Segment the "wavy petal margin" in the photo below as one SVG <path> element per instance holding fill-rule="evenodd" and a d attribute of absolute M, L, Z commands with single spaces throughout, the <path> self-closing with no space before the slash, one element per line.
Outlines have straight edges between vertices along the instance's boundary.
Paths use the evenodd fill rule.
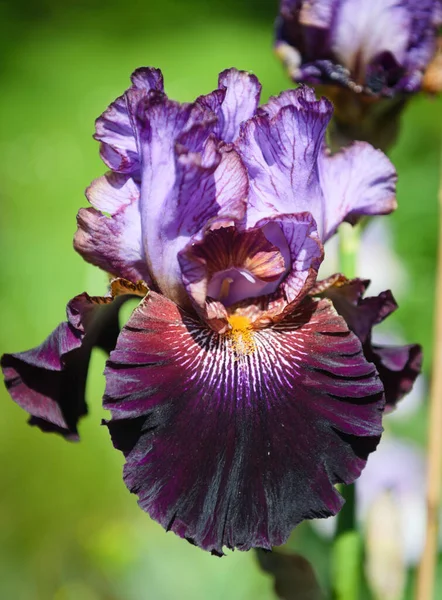
<path fill-rule="evenodd" d="M 270 548 L 285 542 L 294 526 L 304 519 L 336 514 L 342 505 L 342 499 L 334 487 L 337 482 L 350 483 L 358 477 L 370 452 L 376 448 L 381 432 L 381 417 L 384 404 L 382 385 L 373 366 L 365 360 L 359 342 L 327 300 L 306 299 L 290 317 L 275 326 L 253 333 L 253 353 L 238 354 L 229 335 L 219 335 L 185 313 L 169 300 L 151 292 L 134 312 L 122 332 L 106 366 L 105 408 L 111 409 L 112 419 L 107 423 L 115 446 L 125 453 L 124 479 L 130 491 L 139 495 L 139 505 L 168 530 L 215 554 L 222 554 L 224 547 L 246 550 L 252 547 Z"/>
<path fill-rule="evenodd" d="M 94 208 L 80 208 L 77 218 L 78 228 L 74 238 L 74 248 L 86 261 L 101 268 L 115 277 L 120 277 L 136 283 L 140 279 L 151 285 L 151 280 L 143 245 L 140 206 L 140 192 L 139 185 L 128 175 L 110 172 L 95 180 L 86 191 L 86 196 Z"/>
<path fill-rule="evenodd" d="M 239 135 L 241 123 L 254 116 L 259 103 L 262 86 L 255 75 L 232 68 L 220 73 L 218 81 L 218 89 L 196 100 L 203 106 L 210 109 L 219 118 L 214 130 L 215 136 L 226 142 L 233 142 Z"/>
<path fill-rule="evenodd" d="M 363 298 L 370 282 L 366 280 L 359 279 L 347 280 L 344 276 L 336 275 L 322 282 L 318 282 L 316 292 L 324 297 L 331 299 L 337 312 L 346 320 L 348 326 L 360 339 L 367 360 L 374 363 L 384 386 L 387 412 L 393 410 L 401 399 L 411 390 L 416 379 L 421 372 L 422 362 L 422 347 L 418 344 L 399 346 L 383 346 L 372 343 L 372 330 L 375 325 L 380 323 L 398 308 L 393 296 L 389 290 L 383 292 L 377 296 Z"/>
<path fill-rule="evenodd" d="M 29 424 L 38 426 L 42 431 L 56 432 L 70 440 L 79 440 L 77 426 L 79 419 L 87 413 L 85 398 L 85 386 L 90 357 L 93 347 L 100 347 L 108 353 L 114 348 L 120 329 L 118 319 L 118 313 L 121 306 L 128 298 L 142 293 L 142 287 L 116 281 L 112 286 L 111 294 L 106 297 L 92 297 L 84 293 L 73 298 L 67 305 L 67 322 L 61 323 L 40 346 L 24 352 L 2 355 L 1 363 L 6 386 L 13 400 L 30 414 Z"/>
<path fill-rule="evenodd" d="M 355 142 L 349 146 L 342 149 L 334 154 L 330 154 L 324 146 L 318 162 L 322 190 L 324 195 L 324 212 L 325 216 L 324 231 L 324 240 L 328 239 L 335 233 L 338 226 L 344 221 L 354 224 L 363 216 L 367 216 L 389 214 L 397 208 L 396 193 L 397 174 L 393 165 L 383 152 L 374 148 L 366 142 Z"/>

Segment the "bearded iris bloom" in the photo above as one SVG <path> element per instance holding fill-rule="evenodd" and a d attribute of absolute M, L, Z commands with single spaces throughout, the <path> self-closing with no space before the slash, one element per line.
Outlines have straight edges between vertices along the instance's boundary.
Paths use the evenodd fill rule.
<path fill-rule="evenodd" d="M 440 0 L 396 2 L 391 0 L 376 0 L 372 3 L 361 0 L 281 0 L 275 47 L 276 52 L 287 68 L 290 77 L 297 82 L 314 84 L 334 102 L 336 109 L 335 119 L 342 134 L 354 139 L 367 139 L 384 148 L 394 138 L 398 124 L 396 119 L 409 96 L 422 89 L 433 94 L 441 90 L 442 72 L 438 50 L 438 29 L 442 24 L 442 4 Z"/>
<path fill-rule="evenodd" d="M 6 383 L 13 399 L 31 414 L 31 423 L 76 437 L 78 419 L 84 412 L 84 378 L 91 349 L 96 344 L 112 351 L 107 362 L 104 407 L 111 412 L 108 425 L 114 445 L 126 455 L 124 478 L 128 488 L 139 496 L 139 505 L 165 528 L 218 555 L 224 547 L 246 549 L 281 545 L 301 519 L 335 515 L 344 502 L 333 485 L 355 481 L 379 441 L 386 388 L 372 358 L 363 353 L 372 347 L 359 337 L 359 328 L 345 320 L 365 318 L 365 306 L 342 317 L 334 307 L 349 282 L 340 276 L 321 282 L 316 281 L 325 243 L 343 220 L 354 222 L 362 215 L 387 214 L 395 208 L 395 171 L 387 157 L 361 141 L 331 156 L 323 138 L 333 110 L 327 99 L 317 100 L 308 87 L 285 92 L 258 107 L 261 87 L 255 76 L 231 68 L 220 75 L 218 89 L 185 105 L 170 100 L 164 92 L 161 71 L 141 68 L 132 75 L 132 85 L 96 122 L 96 138 L 101 144 L 101 157 L 111 171 L 91 184 L 86 194 L 93 207 L 79 210 L 75 248 L 88 261 L 113 275 L 110 293 L 101 299 L 82 294 L 68 303 L 68 321 L 60 325 L 39 348 L 2 357 Z M 118 307 L 131 295 L 142 299 L 119 334 L 115 324 Z M 364 331 L 368 339 L 374 319 Z"/>
<path fill-rule="evenodd" d="M 400 92 L 409 93 L 419 91 L 424 79 L 424 74 L 437 49 L 437 29 L 442 23 L 442 5 L 440 0 L 424 0 L 420 2 L 395 2 L 391 0 L 377 0 L 371 3 L 359 0 L 308 0 L 281 0 L 280 19 L 276 46 L 284 53 L 284 44 L 288 45 L 298 54 L 292 54 L 293 78 L 299 82 L 341 85 L 360 93 L 376 96 L 380 95 L 390 97 Z M 295 55 L 298 63 L 295 67 Z"/>

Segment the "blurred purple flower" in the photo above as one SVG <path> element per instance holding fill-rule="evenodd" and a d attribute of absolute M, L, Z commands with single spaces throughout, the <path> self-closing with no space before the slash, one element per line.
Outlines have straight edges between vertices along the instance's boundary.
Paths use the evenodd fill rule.
<path fill-rule="evenodd" d="M 409 0 L 398 2 L 391 0 L 342 0 L 281 0 L 277 27 L 275 49 L 293 81 L 313 84 L 335 104 L 335 128 L 332 132 L 338 146 L 352 139 L 363 139 L 385 149 L 393 142 L 397 133 L 399 115 L 409 95 L 423 89 L 433 94 L 442 90 L 442 67 L 438 50 L 438 29 L 442 24 L 442 0 Z"/>
<path fill-rule="evenodd" d="M 395 208 L 395 171 L 385 155 L 359 142 L 332 157 L 323 140 L 332 109 L 327 99 L 317 101 L 308 87 L 285 92 L 258 108 L 260 85 L 255 76 L 232 69 L 221 74 L 218 89 L 190 104 L 178 104 L 164 95 L 161 71 L 141 68 L 132 75 L 132 85 L 96 122 L 96 137 L 101 143 L 101 155 L 111 172 L 93 182 L 86 194 L 93 207 L 80 210 L 75 245 L 83 258 L 116 276 L 108 297 L 95 300 L 83 295 L 74 319 L 69 309 L 67 322 L 36 350 L 3 357 L 6 382 L 14 399 L 46 428 L 54 426 L 75 434 L 77 419 L 85 412 L 70 405 L 69 420 L 54 409 L 64 406 L 75 369 L 66 358 L 89 339 L 85 310 L 92 305 L 91 315 L 133 294 L 143 297 L 116 341 L 107 364 L 104 405 L 113 415 L 108 424 L 114 445 L 126 454 L 124 477 L 128 488 L 139 496 L 139 505 L 162 525 L 207 550 L 221 555 L 223 547 L 246 549 L 282 544 L 300 520 L 336 514 L 343 503 L 333 484 L 354 482 L 380 439 L 384 393 L 382 381 L 356 336 L 326 298 L 314 297 L 317 272 L 323 257 L 323 245 L 344 219 L 353 223 L 362 215 L 387 213 Z M 42 380 L 70 369 L 70 376 L 55 388 L 38 387 Z M 95 335 L 88 343 L 89 350 L 100 339 Z"/>
<path fill-rule="evenodd" d="M 399 2 L 391 0 L 376 0 L 369 2 L 362 0 L 281 0 L 276 45 L 277 52 L 290 60 L 291 74 L 295 81 L 316 84 L 329 84 L 347 87 L 358 93 L 364 92 L 369 95 L 391 97 L 399 92 L 412 93 L 421 88 L 425 70 L 436 52 L 438 27 L 442 24 L 442 4 L 440 0 L 407 0 Z"/>

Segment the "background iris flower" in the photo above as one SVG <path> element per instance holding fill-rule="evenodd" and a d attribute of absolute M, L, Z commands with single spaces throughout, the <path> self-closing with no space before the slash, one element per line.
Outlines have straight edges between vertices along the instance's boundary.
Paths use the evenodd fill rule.
<path fill-rule="evenodd" d="M 335 104 L 336 142 L 339 146 L 347 140 L 363 139 L 385 149 L 395 140 L 399 125 L 398 118 L 408 99 L 419 90 L 436 93 L 442 89 L 442 69 L 440 61 L 440 39 L 437 32 L 442 23 L 442 4 L 440 0 L 409 1 L 377 0 L 370 2 L 363 0 L 280 0 L 280 16 L 277 21 L 275 49 L 293 81 L 313 84 Z"/>

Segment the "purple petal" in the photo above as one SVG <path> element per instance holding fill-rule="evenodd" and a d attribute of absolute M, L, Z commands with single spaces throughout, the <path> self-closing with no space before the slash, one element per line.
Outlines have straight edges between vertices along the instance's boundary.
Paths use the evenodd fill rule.
<path fill-rule="evenodd" d="M 372 4 L 362 0 L 282 0 L 277 31 L 276 51 L 287 67 L 289 74 L 295 81 L 330 85 L 329 93 L 337 84 L 346 87 L 354 93 L 364 91 L 373 96 L 392 96 L 397 92 L 417 92 L 422 85 L 423 73 L 436 50 L 437 28 L 441 21 L 441 5 L 439 0 L 410 0 L 406 2 L 397 2 L 393 0 L 375 0 Z"/>
<path fill-rule="evenodd" d="M 147 96 L 150 90 L 163 91 L 163 78 L 160 70 L 152 68 L 139 68 L 131 76 L 132 86 L 121 97 L 117 98 L 96 121 L 96 128 L 95 139 L 101 142 L 100 154 L 102 159 L 108 167 L 114 171 L 125 173 L 134 173 L 140 168 L 136 126 L 134 120 L 137 103 Z"/>
<path fill-rule="evenodd" d="M 340 279 L 334 286 L 330 278 L 331 285 L 321 294 L 331 299 L 337 311 L 346 321 L 350 329 L 358 336 L 361 341 L 366 358 L 375 364 L 384 387 L 387 406 L 387 411 L 393 409 L 399 400 L 412 389 L 414 382 L 421 371 L 422 359 L 422 350 L 419 345 L 397 346 L 384 346 L 372 344 L 372 327 L 380 323 L 396 309 L 397 305 L 390 291 L 383 292 L 377 296 L 362 298 L 370 282 L 358 279 L 344 282 Z"/>
<path fill-rule="evenodd" d="M 95 208 L 80 209 L 77 218 L 78 228 L 74 240 L 74 246 L 84 259 L 117 277 L 125 278 L 135 283 L 141 279 L 150 285 L 151 281 L 143 245 L 139 199 L 140 193 L 138 184 L 129 176 L 113 173 L 109 173 L 93 182 L 86 192 L 88 199 Z M 110 214 L 102 214 L 99 210 Z"/>
<path fill-rule="evenodd" d="M 165 297 L 152 292 L 135 311 L 122 333 L 107 365 L 105 407 L 111 410 L 112 419 L 108 424 L 114 443 L 127 456 L 123 475 L 128 488 L 139 496 L 139 505 L 165 527 L 202 548 L 221 555 L 224 547 L 246 549 L 253 547 L 270 548 L 285 542 L 293 527 L 304 519 L 334 514 L 341 508 L 342 500 L 333 485 L 339 482 L 350 483 L 358 477 L 369 453 L 374 450 L 381 432 L 382 388 L 373 366 L 364 359 L 359 342 L 327 301 L 306 300 L 288 319 L 276 326 L 254 332 L 254 351 L 239 356 L 228 336 L 220 336 L 186 314 Z"/>
<path fill-rule="evenodd" d="M 249 172 L 250 186 L 249 204 L 247 215 L 248 224 L 253 225 L 262 218 L 272 217 L 278 214 L 290 214 L 296 212 L 309 212 L 315 217 L 321 237 L 323 228 L 323 199 L 317 169 L 318 154 L 324 141 L 325 129 L 331 117 L 332 105 L 324 99 L 312 101 L 311 91 L 300 89 L 285 93 L 280 97 L 272 100 L 260 110 L 260 115 L 248 121 L 243 127 L 241 135 L 237 142 L 243 160 Z"/>
<path fill-rule="evenodd" d="M 247 174 L 237 153 L 231 146 L 220 144 L 210 135 L 214 122 L 205 118 L 206 110 L 197 105 L 180 105 L 159 96 L 151 97 L 140 118 L 142 137 L 141 149 L 143 160 L 141 200 L 142 230 L 146 253 L 153 279 L 161 291 L 178 302 L 186 303 L 186 295 L 182 285 L 177 255 L 193 235 L 197 234 L 210 219 L 227 213 L 231 217 L 242 218 L 244 211 L 244 204 L 248 188 Z"/>
<path fill-rule="evenodd" d="M 294 305 L 299 303 L 315 281 L 321 263 L 323 259 L 323 247 L 319 238 L 315 222 L 310 213 L 300 213 L 293 215 L 284 215 L 258 222 L 257 226 L 263 227 L 264 234 L 273 244 L 278 245 L 282 236 L 285 241 L 287 249 L 286 264 L 288 265 L 286 277 L 281 281 L 280 290 L 283 294 L 284 302 L 282 306 L 284 314 Z M 267 309 L 276 316 L 271 306 Z M 279 299 L 275 297 L 275 304 L 280 304 Z"/>
<path fill-rule="evenodd" d="M 299 303 L 315 281 L 323 255 L 323 248 L 318 236 L 315 223 L 309 212 L 295 215 L 285 215 L 260 221 L 255 228 L 244 229 L 239 223 L 214 221 L 201 240 L 192 239 L 180 254 L 179 259 L 184 285 L 197 311 L 205 321 L 210 322 L 206 313 L 210 299 L 221 302 L 226 308 L 240 302 L 247 313 L 252 310 L 254 323 L 263 319 L 267 322 L 285 314 L 292 306 Z M 216 325 L 218 331 L 220 315 L 218 311 Z M 259 303 L 249 301 L 260 298 Z"/>
<path fill-rule="evenodd" d="M 201 241 L 192 239 L 180 254 L 179 259 L 183 282 L 189 295 L 192 299 L 198 312 L 205 318 L 204 312 L 209 298 L 221 302 L 228 307 L 245 299 L 254 298 L 275 291 L 282 277 L 286 272 L 285 260 L 278 246 L 271 243 L 265 234 L 264 229 L 258 228 L 244 230 L 233 222 L 225 223 L 215 219 Z M 283 238 L 283 243 L 287 244 Z"/>
<path fill-rule="evenodd" d="M 293 106 L 300 111 L 317 113 L 327 115 L 328 119 L 326 125 L 330 119 L 333 109 L 327 99 L 323 97 L 317 100 L 316 95 L 313 89 L 306 86 L 302 85 L 295 90 L 291 89 L 283 91 L 277 96 L 273 96 L 263 105 L 258 109 L 258 114 L 263 115 L 267 115 L 272 118 L 278 115 L 281 109 L 287 106 Z"/>
<path fill-rule="evenodd" d="M 393 56 L 398 64 L 402 64 L 405 60 L 411 23 L 409 11 L 403 2 L 397 2 L 397 0 L 376 0 L 368 3 L 364 0 L 340 0 L 339 15 L 333 32 L 331 48 L 339 63 L 343 65 L 351 72 L 355 74 L 360 70 L 364 76 L 368 66 L 378 54 L 387 52 Z"/>
<path fill-rule="evenodd" d="M 397 175 L 393 165 L 383 152 L 364 142 L 356 142 L 332 155 L 324 148 L 319 158 L 319 167 L 320 179 L 324 197 L 325 222 L 323 239 L 327 240 L 333 235 L 340 223 L 345 220 L 354 223 L 362 216 L 369 215 L 389 214 L 398 206 L 395 198 Z"/>
<path fill-rule="evenodd" d="M 261 92 L 261 85 L 256 76 L 249 73 L 232 68 L 224 71 L 219 76 L 218 84 L 219 89 L 206 96 L 202 96 L 198 100 L 199 103 L 213 111 L 218 118 L 218 122 L 214 130 L 215 135 L 220 139 L 226 142 L 232 142 L 238 137 L 241 123 L 254 116 L 258 106 Z"/>
<path fill-rule="evenodd" d="M 38 426 L 41 430 L 56 432 L 71 440 L 78 440 L 77 424 L 80 418 L 88 412 L 84 397 L 87 374 L 91 351 L 94 346 L 100 347 L 108 353 L 114 348 L 119 332 L 118 312 L 121 306 L 131 295 L 140 293 L 133 286 L 119 289 L 119 296 L 112 301 L 112 297 L 91 297 L 84 293 L 72 299 L 67 306 L 67 322 L 60 324 L 39 347 L 23 352 L 2 355 L 1 363 L 7 388 L 13 400 L 30 414 L 30 424 Z"/>

